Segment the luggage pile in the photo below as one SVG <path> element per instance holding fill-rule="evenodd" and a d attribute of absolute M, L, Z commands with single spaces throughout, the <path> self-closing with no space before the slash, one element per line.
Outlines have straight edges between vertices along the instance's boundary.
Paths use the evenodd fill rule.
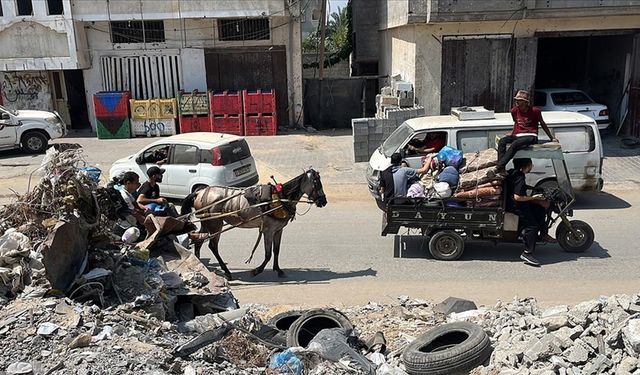
<path fill-rule="evenodd" d="M 502 178 L 497 175 L 495 167 L 497 163 L 497 150 L 490 148 L 464 157 L 462 151 L 445 146 L 432 158 L 429 172 L 422 176 L 420 181 L 409 188 L 408 197 L 413 198 L 423 198 L 445 200 L 448 207 L 499 207 L 502 202 Z"/>

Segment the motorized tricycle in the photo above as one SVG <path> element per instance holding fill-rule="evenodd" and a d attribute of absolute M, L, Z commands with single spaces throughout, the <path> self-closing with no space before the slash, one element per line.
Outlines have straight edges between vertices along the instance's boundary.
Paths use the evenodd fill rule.
<path fill-rule="evenodd" d="M 520 241 L 519 217 L 513 213 L 505 211 L 507 197 L 503 190 L 501 204 L 496 207 L 453 207 L 447 204 L 447 200 L 435 200 L 424 198 L 395 198 L 386 206 L 383 216 L 382 235 L 397 234 L 401 227 L 418 230 L 429 239 L 428 244 L 429 251 L 435 259 L 446 260 L 457 260 L 463 253 L 466 241 L 491 241 L 495 243 L 506 242 L 514 243 Z M 556 238 L 562 249 L 568 252 L 583 252 L 590 248 L 594 241 L 594 231 L 586 222 L 568 219 L 573 216 L 572 206 L 576 201 L 561 147 L 545 147 L 537 145 L 517 152 L 514 158 L 531 158 L 533 161 L 543 159 L 551 160 L 556 176 L 554 183 L 544 185 L 537 193 L 543 194 L 550 203 L 550 209 L 546 221 L 550 230 L 557 222 Z"/>

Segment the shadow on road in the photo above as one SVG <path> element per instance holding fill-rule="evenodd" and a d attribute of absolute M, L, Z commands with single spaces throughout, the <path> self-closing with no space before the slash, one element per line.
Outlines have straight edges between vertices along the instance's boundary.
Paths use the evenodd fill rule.
<path fill-rule="evenodd" d="M 464 252 L 457 262 L 472 261 L 489 261 L 512 262 L 521 262 L 520 255 L 523 249 L 523 245 L 519 244 L 500 244 L 496 245 L 486 242 L 466 242 Z M 583 258 L 590 258 L 605 259 L 611 257 L 606 249 L 603 248 L 598 242 L 594 242 L 590 249 L 582 253 L 574 253 L 564 252 L 558 244 L 553 244 L 539 245 L 536 250 L 536 256 L 543 265 L 573 261 Z M 433 259 L 428 250 L 428 239 L 426 240 L 421 236 L 396 236 L 395 240 L 394 253 L 394 258 Z"/>
<path fill-rule="evenodd" d="M 581 194 L 577 196 L 576 202 L 573 209 L 624 209 L 632 207 L 632 205 L 626 201 L 608 192 L 595 192 L 591 193 Z"/>
<path fill-rule="evenodd" d="M 0 151 L 0 160 L 8 159 L 12 159 L 18 157 L 23 158 L 23 160 L 28 159 L 33 159 L 37 158 L 42 155 L 34 154 L 30 154 L 26 153 L 20 149 L 14 149 L 10 150 Z M 23 162 L 16 163 L 20 165 L 7 165 L 8 163 L 1 163 L 8 166 L 27 166 L 31 164 Z"/>
<path fill-rule="evenodd" d="M 251 269 L 240 270 L 232 270 L 233 279 L 231 284 L 241 285 L 262 284 L 268 283 L 271 284 L 293 284 L 323 283 L 333 280 L 371 276 L 376 277 L 377 271 L 370 268 L 356 271 L 340 272 L 332 271 L 326 268 L 282 268 L 287 277 L 280 278 L 269 266 L 260 274 L 254 277 L 250 274 Z M 200 259 L 207 268 L 221 275 L 219 265 L 215 262 L 211 263 L 211 259 Z"/>

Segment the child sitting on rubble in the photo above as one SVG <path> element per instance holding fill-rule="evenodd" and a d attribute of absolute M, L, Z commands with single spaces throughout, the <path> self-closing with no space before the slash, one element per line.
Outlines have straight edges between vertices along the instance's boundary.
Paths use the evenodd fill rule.
<path fill-rule="evenodd" d="M 119 191 L 130 212 L 125 219 L 132 226 L 136 226 L 136 224 L 143 224 L 146 216 L 145 212 L 146 210 L 139 205 L 134 196 L 140 186 L 139 177 L 137 173 L 130 171 L 124 173 L 121 177 L 114 179 L 117 184 L 116 187 Z"/>

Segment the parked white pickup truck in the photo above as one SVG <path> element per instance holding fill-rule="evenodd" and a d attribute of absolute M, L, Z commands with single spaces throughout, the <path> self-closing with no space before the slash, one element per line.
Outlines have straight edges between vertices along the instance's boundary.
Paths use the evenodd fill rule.
<path fill-rule="evenodd" d="M 66 126 L 58 114 L 53 112 L 30 110 L 10 110 L 0 106 L 0 150 L 20 148 L 29 153 L 41 153 L 45 151 L 48 145 L 49 140 L 63 137 L 66 133 Z"/>

